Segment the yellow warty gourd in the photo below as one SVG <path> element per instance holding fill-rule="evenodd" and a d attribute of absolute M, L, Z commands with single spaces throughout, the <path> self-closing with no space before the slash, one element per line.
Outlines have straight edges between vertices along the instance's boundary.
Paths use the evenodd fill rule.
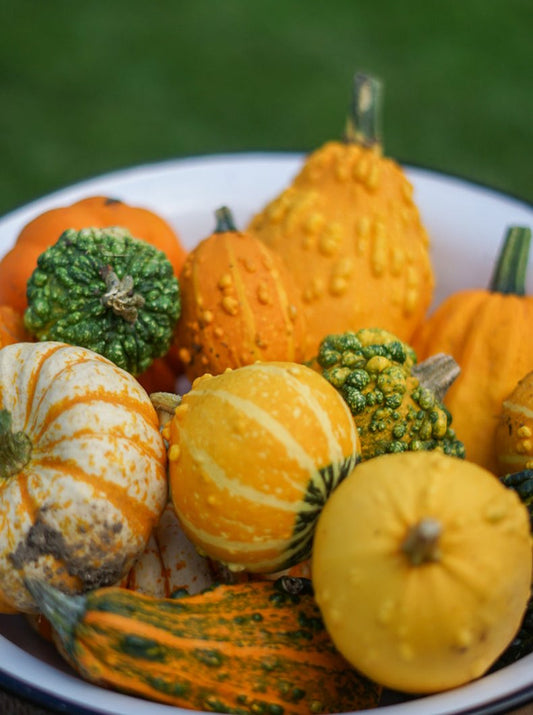
<path fill-rule="evenodd" d="M 479 465 L 435 452 L 411 452 L 380 456 L 360 464 L 333 493 L 324 508 L 317 524 L 312 557 L 312 577 L 317 601 L 332 639 L 342 654 L 362 673 L 390 688 L 409 692 L 430 693 L 458 686 L 483 675 L 511 641 L 518 630 L 529 599 L 532 570 L 531 542 L 528 512 L 516 493 Z"/>

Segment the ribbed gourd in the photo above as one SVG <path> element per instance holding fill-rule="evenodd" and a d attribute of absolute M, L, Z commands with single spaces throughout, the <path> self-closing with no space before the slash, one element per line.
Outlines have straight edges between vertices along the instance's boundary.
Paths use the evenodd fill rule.
<path fill-rule="evenodd" d="M 413 196 L 413 187 L 401 166 L 384 155 L 379 127 L 381 84 L 376 78 L 358 74 L 355 79 L 353 112 L 343 141 L 329 141 L 307 156 L 301 169 L 291 184 L 252 218 L 249 229 L 282 257 L 291 272 L 302 299 L 309 332 L 308 357 L 313 357 L 326 334 L 377 326 L 396 332 L 401 339 L 408 341 L 423 318 L 432 298 L 434 279 L 429 250 L 429 238 Z"/>
<path fill-rule="evenodd" d="M 41 608 L 55 626 L 55 638 L 61 653 L 82 677 L 99 685 L 171 705 L 200 711 L 241 714 L 302 715 L 343 712 L 376 707 L 382 689 L 356 672 L 336 651 L 324 626 L 312 595 L 295 580 L 291 580 L 288 590 L 278 583 L 251 583 L 219 586 L 200 594 L 174 599 L 158 599 L 119 588 L 98 589 L 82 596 L 65 595 L 47 585 L 32 581 L 29 585 Z"/>
<path fill-rule="evenodd" d="M 69 229 L 60 236 L 56 243 L 39 256 L 36 268 L 29 279 L 27 288 L 28 306 L 24 315 L 25 326 L 38 340 L 56 340 L 88 348 L 110 359 L 121 368 L 135 375 L 143 373 L 152 363 L 155 358 L 165 355 L 170 347 L 176 322 L 181 310 L 179 285 L 171 264 L 163 253 L 146 242 L 132 236 L 127 229 L 113 227 L 104 229 L 87 228 L 79 231 Z"/>
<path fill-rule="evenodd" d="M 434 451 L 383 455 L 359 464 L 331 495 L 318 520 L 312 553 L 312 578 L 316 598 L 326 626 L 338 650 L 361 672 L 390 688 L 411 693 L 432 693 L 456 687 L 482 676 L 510 644 L 517 633 L 529 601 L 532 574 L 532 558 L 529 514 L 516 493 L 503 485 L 492 473 L 476 464 Z"/>
<path fill-rule="evenodd" d="M 224 206 L 216 211 L 217 224 L 214 232 L 202 241 L 189 253 L 179 278 L 182 298 L 182 314 L 177 327 L 175 344 L 190 381 L 205 373 L 218 374 L 228 368 L 235 368 L 258 361 L 302 361 L 305 354 L 306 329 L 301 305 L 291 278 L 281 259 L 253 235 L 236 229 L 230 209 Z"/>
<path fill-rule="evenodd" d="M 314 363 L 325 379 L 337 389 L 349 407 L 357 427 L 361 445 L 362 461 L 382 454 L 407 451 L 436 450 L 458 457 L 464 457 L 464 446 L 456 437 L 451 425 L 452 417 L 440 400 L 459 372 L 453 359 L 445 355 L 436 356 L 422 364 L 417 364 L 417 358 L 412 348 L 392 333 L 381 329 L 363 329 L 358 331 L 327 336 L 321 343 Z"/>
<path fill-rule="evenodd" d="M 525 281 L 531 238 L 531 228 L 512 226 L 506 232 L 488 289 L 460 290 L 444 300 L 421 326 L 412 342 L 420 361 L 439 351 L 449 354 L 459 363 L 461 373 L 444 398 L 445 405 L 453 415 L 454 427 L 458 438 L 464 443 L 467 458 L 494 472 L 498 472 L 495 433 L 502 404 L 520 379 L 533 368 L 533 296 L 526 294 Z"/>
<path fill-rule="evenodd" d="M 234 571 L 277 572 L 309 557 L 316 518 L 329 495 L 356 464 L 360 455 L 359 441 L 351 415 L 343 399 L 324 378 L 307 366 L 282 362 L 258 362 L 213 376 L 206 375 L 195 380 L 190 391 L 185 394 L 172 419 L 162 430 L 168 444 L 170 492 L 177 515 L 187 536 L 203 553 Z"/>
<path fill-rule="evenodd" d="M 32 612 L 37 608 L 24 584 L 27 577 L 43 578 L 61 589 L 76 592 L 119 582 L 127 573 L 143 550 L 167 500 L 166 453 L 156 412 L 147 394 L 131 375 L 103 357 L 87 349 L 56 342 L 14 343 L 0 349 L 0 612 Z"/>

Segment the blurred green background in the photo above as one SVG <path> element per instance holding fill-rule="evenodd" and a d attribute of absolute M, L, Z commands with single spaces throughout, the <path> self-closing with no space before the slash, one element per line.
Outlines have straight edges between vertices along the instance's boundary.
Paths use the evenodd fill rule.
<path fill-rule="evenodd" d="M 71 182 L 137 164 L 202 154 L 268 150 L 308 151 L 327 140 L 341 137 L 349 104 L 354 71 L 364 70 L 380 76 L 385 82 L 384 127 L 386 153 L 400 161 L 462 176 L 533 201 L 533 174 L 531 163 L 533 103 L 531 33 L 533 26 L 532 0 L 469 0 L 441 2 L 333 0 L 329 2 L 278 0 L 182 0 L 96 0 L 92 3 L 69 0 L 3 0 L 0 11 L 0 214 Z"/>

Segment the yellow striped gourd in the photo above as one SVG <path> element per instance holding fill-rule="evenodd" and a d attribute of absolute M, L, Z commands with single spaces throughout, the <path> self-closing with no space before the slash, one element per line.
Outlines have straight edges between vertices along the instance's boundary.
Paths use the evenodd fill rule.
<path fill-rule="evenodd" d="M 259 362 L 214 376 L 203 376 L 195 381 L 163 431 L 169 445 L 169 474 L 172 499 L 184 531 L 202 552 L 232 569 L 266 573 L 277 571 L 299 562 L 309 556 L 315 522 L 329 494 L 354 467 L 360 456 L 359 439 L 349 410 L 337 391 L 318 373 L 304 365 L 282 362 Z"/>

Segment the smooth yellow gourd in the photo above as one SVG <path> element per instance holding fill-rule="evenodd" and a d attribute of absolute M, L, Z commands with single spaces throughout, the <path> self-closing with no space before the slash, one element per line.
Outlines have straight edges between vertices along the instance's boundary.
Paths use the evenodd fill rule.
<path fill-rule="evenodd" d="M 318 521 L 313 548 L 312 573 L 315 595 L 331 637 L 339 650 L 358 670 L 387 687 L 408 692 L 430 693 L 455 687 L 482 676 L 515 636 L 529 599 L 532 568 L 530 529 L 528 512 L 514 491 L 506 488 L 493 474 L 475 464 L 436 452 L 411 452 L 380 456 L 359 464 L 330 497 Z"/>

